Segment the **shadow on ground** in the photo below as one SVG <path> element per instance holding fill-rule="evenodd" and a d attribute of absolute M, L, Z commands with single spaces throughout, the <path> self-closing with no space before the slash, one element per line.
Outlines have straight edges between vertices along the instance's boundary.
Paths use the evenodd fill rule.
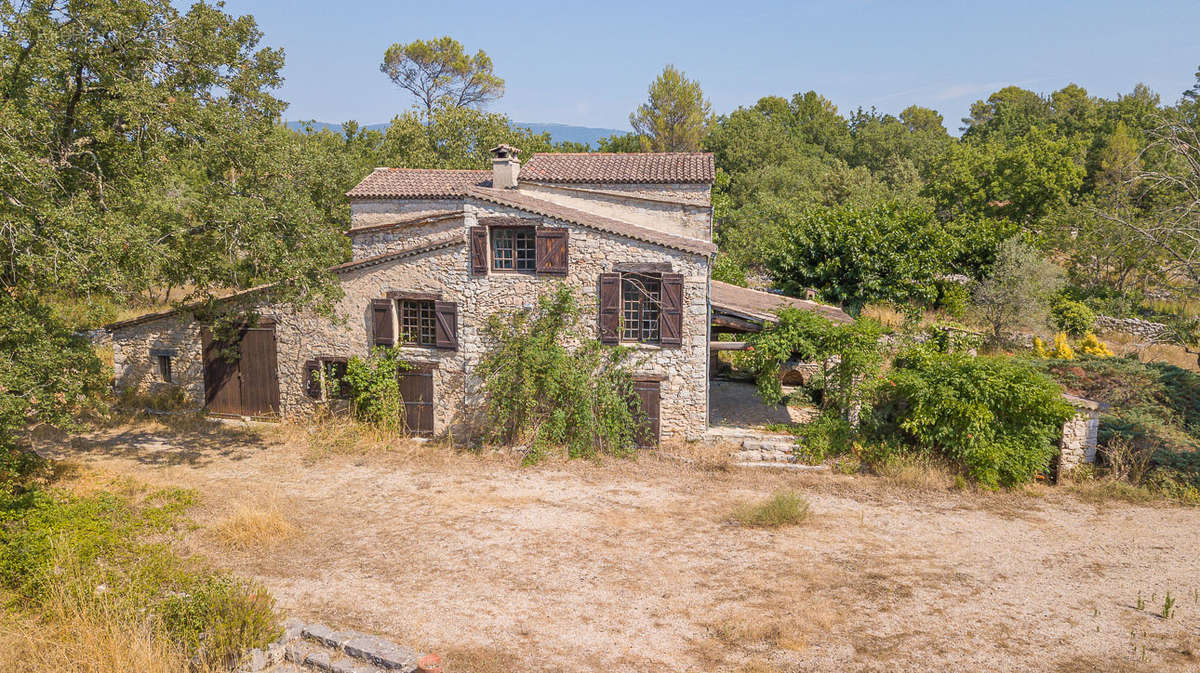
<path fill-rule="evenodd" d="M 135 428 L 95 433 L 90 435 L 71 437 L 68 441 L 51 446 L 44 453 L 53 458 L 111 457 L 132 460 L 148 466 L 180 466 L 205 467 L 217 459 L 242 460 L 268 447 L 268 442 L 252 428 L 232 426 L 213 420 L 198 418 L 180 422 L 166 422 L 151 428 Z"/>

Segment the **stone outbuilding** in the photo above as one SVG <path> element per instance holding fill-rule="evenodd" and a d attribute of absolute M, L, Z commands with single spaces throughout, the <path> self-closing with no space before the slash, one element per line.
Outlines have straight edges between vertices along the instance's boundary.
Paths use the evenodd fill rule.
<path fill-rule="evenodd" d="M 647 415 L 647 438 L 699 438 L 707 428 L 710 325 L 713 312 L 711 187 L 714 179 L 713 157 L 708 153 L 536 154 L 522 167 L 514 147 L 495 147 L 492 170 L 375 169 L 347 194 L 351 208 L 351 260 L 333 268 L 344 292 L 331 318 L 256 299 L 256 289 L 230 297 L 252 307 L 259 319 L 230 336 L 218 336 L 192 309 L 184 308 L 112 324 L 116 387 L 179 386 L 191 403 L 212 413 L 242 416 L 303 415 L 339 394 L 324 383 L 343 371 L 350 356 L 366 356 L 374 346 L 395 346 L 414 367 L 401 377 L 409 430 L 424 435 L 451 433 L 464 440 L 476 433 L 482 403 L 481 382 L 474 371 L 488 349 L 484 328 L 489 316 L 534 305 L 539 295 L 562 282 L 575 292 L 588 316 L 584 336 L 633 348 L 637 365 L 636 389 Z"/>

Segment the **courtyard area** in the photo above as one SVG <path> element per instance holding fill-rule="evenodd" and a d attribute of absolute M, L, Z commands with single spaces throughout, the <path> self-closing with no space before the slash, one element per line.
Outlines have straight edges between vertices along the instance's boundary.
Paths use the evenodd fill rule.
<path fill-rule="evenodd" d="M 443 653 L 448 673 L 540 671 L 1185 671 L 1200 664 L 1200 509 L 1088 499 L 1065 487 L 1035 486 L 1017 493 L 962 490 L 935 474 L 877 476 L 732 468 L 723 449 L 676 446 L 632 460 L 556 460 L 524 469 L 514 454 L 468 454 L 437 445 L 357 436 L 345 428 L 286 426 L 240 427 L 197 421 L 124 425 L 84 436 L 40 441 L 39 450 L 75 466 L 68 478 L 80 489 L 117 480 L 193 489 L 199 501 L 182 543 L 220 566 L 264 582 L 288 616 L 377 633 L 415 648 Z M 797 526 L 768 529 L 739 526 L 732 514 L 740 504 L 759 502 L 781 490 L 796 490 L 810 502 L 811 517 Z M 1178 600 L 1172 618 L 1158 616 L 1167 590 Z"/>

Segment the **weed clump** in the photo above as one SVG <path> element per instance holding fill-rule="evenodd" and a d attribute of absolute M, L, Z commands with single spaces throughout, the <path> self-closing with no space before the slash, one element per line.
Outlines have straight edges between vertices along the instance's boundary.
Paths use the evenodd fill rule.
<path fill-rule="evenodd" d="M 798 493 L 793 491 L 779 491 L 763 502 L 756 504 L 744 504 L 735 509 L 733 517 L 739 524 L 746 526 L 772 528 L 800 524 L 809 517 L 810 509 L 808 501 Z"/>

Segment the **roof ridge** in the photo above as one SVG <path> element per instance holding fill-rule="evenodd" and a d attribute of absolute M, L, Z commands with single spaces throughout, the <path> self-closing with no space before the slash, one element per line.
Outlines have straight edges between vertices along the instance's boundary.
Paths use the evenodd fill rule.
<path fill-rule="evenodd" d="M 695 151 L 697 152 L 535 152 L 532 156 L 673 156 L 677 155 L 690 156 L 712 156 L 712 152 Z"/>

